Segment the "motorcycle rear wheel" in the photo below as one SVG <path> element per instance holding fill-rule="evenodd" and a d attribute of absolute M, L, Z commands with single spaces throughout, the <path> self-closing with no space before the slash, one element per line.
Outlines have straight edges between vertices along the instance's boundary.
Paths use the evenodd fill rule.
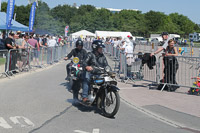
<path fill-rule="evenodd" d="M 111 118 L 115 116 L 119 109 L 120 103 L 120 97 L 117 91 L 110 91 L 108 92 L 107 93 L 107 97 L 104 95 L 102 99 L 102 110 L 105 117 Z"/>

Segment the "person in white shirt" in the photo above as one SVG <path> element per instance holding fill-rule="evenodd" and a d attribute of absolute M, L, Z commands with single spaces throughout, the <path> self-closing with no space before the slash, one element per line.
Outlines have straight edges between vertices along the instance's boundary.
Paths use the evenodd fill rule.
<path fill-rule="evenodd" d="M 131 71 L 131 67 L 133 60 L 134 62 L 133 48 L 130 43 L 128 43 L 125 48 L 126 61 L 127 65 L 127 76 L 131 78 L 132 76 Z"/>
<path fill-rule="evenodd" d="M 116 48 L 118 46 L 118 42 L 116 38 L 115 37 L 113 44 L 114 47 Z"/>
<path fill-rule="evenodd" d="M 47 49 L 47 54 L 48 52 L 47 59 L 47 64 L 52 64 L 55 58 L 55 46 L 57 45 L 56 38 L 54 37 L 48 37 L 50 38 L 48 42 L 47 43 L 48 48 Z"/>
<path fill-rule="evenodd" d="M 48 47 L 55 47 L 57 44 L 55 37 L 50 37 L 50 41 L 49 39 L 47 46 L 48 44 Z"/>
<path fill-rule="evenodd" d="M 152 52 L 150 56 L 156 55 L 157 54 L 164 50 L 166 50 L 166 49 L 168 45 L 168 41 L 173 38 L 169 38 L 169 36 L 167 32 L 163 32 L 161 35 L 163 39 L 163 43 L 162 41 L 163 46 L 158 49 L 158 50 L 153 53 Z"/>
<path fill-rule="evenodd" d="M 124 51 L 126 46 L 126 44 L 125 40 L 123 40 L 121 41 L 120 50 Z"/>
<path fill-rule="evenodd" d="M 134 58 L 133 53 L 133 47 L 129 44 L 127 44 L 125 48 L 125 52 L 127 61 L 127 65 L 131 65 L 131 64 L 133 61 L 133 56 Z"/>
<path fill-rule="evenodd" d="M 122 44 L 122 39 L 121 35 L 118 39 L 118 46 L 119 48 Z"/>

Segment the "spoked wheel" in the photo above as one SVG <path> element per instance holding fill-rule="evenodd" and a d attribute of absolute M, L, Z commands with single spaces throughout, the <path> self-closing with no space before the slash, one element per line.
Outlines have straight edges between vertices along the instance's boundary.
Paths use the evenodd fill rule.
<path fill-rule="evenodd" d="M 110 118 L 115 116 L 119 109 L 120 103 L 120 99 L 119 95 L 117 91 L 109 91 L 107 94 L 107 96 L 104 96 L 102 102 L 102 109 L 103 113 L 105 116 Z"/>

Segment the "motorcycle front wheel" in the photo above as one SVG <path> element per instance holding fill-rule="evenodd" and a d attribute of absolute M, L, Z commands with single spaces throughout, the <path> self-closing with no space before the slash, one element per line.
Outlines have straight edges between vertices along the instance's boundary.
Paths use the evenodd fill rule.
<path fill-rule="evenodd" d="M 104 95 L 102 99 L 102 110 L 105 117 L 111 118 L 115 116 L 119 109 L 120 103 L 120 99 L 119 95 L 117 91 L 109 91 L 108 93 L 107 91 L 107 96 Z"/>

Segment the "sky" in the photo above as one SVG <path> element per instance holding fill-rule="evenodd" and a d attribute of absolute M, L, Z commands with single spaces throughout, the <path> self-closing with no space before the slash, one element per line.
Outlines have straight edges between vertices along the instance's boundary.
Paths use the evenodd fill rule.
<path fill-rule="evenodd" d="M 72 5 L 76 2 L 77 6 L 89 4 L 97 7 L 109 8 L 120 9 L 137 9 L 145 13 L 151 10 L 155 11 L 159 11 L 164 13 L 168 15 L 168 14 L 178 12 L 176 13 L 182 14 L 185 16 L 186 16 L 194 22 L 198 24 L 200 24 L 200 0 L 42 0 L 42 1 L 47 3 L 48 4 L 50 8 L 52 8 L 60 4 L 61 5 L 65 4 Z M 28 0 L 15 0 L 15 3 L 18 5 L 26 5 L 28 4 Z M 6 0 L 1 0 L 4 1 L 8 1 Z"/>

